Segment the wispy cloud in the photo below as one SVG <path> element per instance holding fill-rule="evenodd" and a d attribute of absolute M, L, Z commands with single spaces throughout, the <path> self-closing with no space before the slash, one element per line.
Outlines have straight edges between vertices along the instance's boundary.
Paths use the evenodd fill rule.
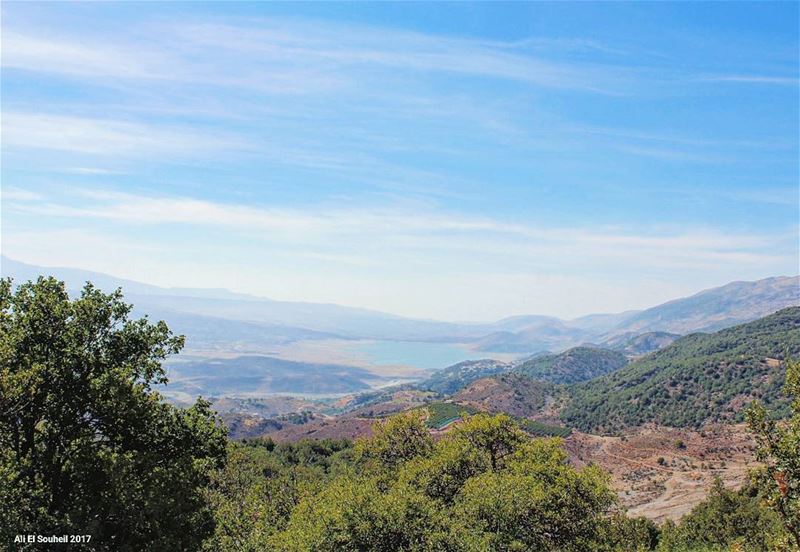
<path fill-rule="evenodd" d="M 98 167 L 69 167 L 62 169 L 62 172 L 71 174 L 84 175 L 90 175 L 103 176 L 124 174 L 123 171 L 116 170 Z"/>
<path fill-rule="evenodd" d="M 744 74 L 740 75 L 719 75 L 704 77 L 703 80 L 722 83 L 736 83 L 745 84 L 768 85 L 789 86 L 796 87 L 800 86 L 800 78 L 793 76 L 748 75 Z"/>
<path fill-rule="evenodd" d="M 203 152 L 247 148 L 245 142 L 238 138 L 217 136 L 201 135 L 194 130 L 152 125 L 144 123 L 39 113 L 3 112 L 3 148 L 20 148 L 52 150 L 110 156 L 140 155 L 154 152 L 197 155 Z"/>
<path fill-rule="evenodd" d="M 42 194 L 8 185 L 3 185 L 0 189 L 0 199 L 7 201 L 20 201 L 22 202 L 37 201 L 44 199 Z"/>
<path fill-rule="evenodd" d="M 142 49 L 120 48 L 107 42 L 101 45 L 86 39 L 54 38 L 44 38 L 38 34 L 21 32 L 4 28 L 2 65 L 7 68 L 20 69 L 29 71 L 68 74 L 85 77 L 94 76 L 141 79 L 160 78 L 170 79 L 175 78 L 176 60 L 171 60 L 166 52 L 152 53 Z"/>
<path fill-rule="evenodd" d="M 17 211 L 49 217 L 101 219 L 136 225 L 183 225 L 227 228 L 266 241 L 279 241 L 285 246 L 302 244 L 304 254 L 310 253 L 320 260 L 339 261 L 355 264 L 372 264 L 370 259 L 352 254 L 358 243 L 384 243 L 410 254 L 436 250 L 451 255 L 500 256 L 512 264 L 525 259 L 563 262 L 571 257 L 587 263 L 592 259 L 605 263 L 610 259 L 620 259 L 637 265 L 680 266 L 700 262 L 725 263 L 742 265 L 778 261 L 783 257 L 763 250 L 786 239 L 774 235 L 730 234 L 700 229 L 646 234 L 594 229 L 540 227 L 490 218 L 459 215 L 435 210 L 411 211 L 389 207 L 380 209 L 315 207 L 301 210 L 286 208 L 269 208 L 180 197 L 151 196 L 83 190 L 77 192 L 82 201 L 79 206 L 43 201 L 35 205 L 24 203 L 9 206 Z M 431 258 L 427 253 L 420 258 Z"/>
<path fill-rule="evenodd" d="M 554 61 L 541 58 L 519 48 L 520 44 L 449 38 L 391 29 L 296 20 L 260 19 L 244 23 L 171 23 L 140 28 L 137 42 L 123 39 L 109 45 L 107 36 L 102 43 L 93 43 L 92 37 L 69 37 L 45 38 L 22 30 L 9 30 L 4 38 L 3 65 L 10 68 L 87 77 L 168 80 L 260 89 L 265 91 L 306 93 L 338 86 L 357 77 L 359 68 L 459 74 L 518 81 L 539 86 L 621 94 L 624 84 L 633 82 L 630 70 L 608 65 Z M 237 52 L 238 58 L 228 57 L 230 52 Z"/>
<path fill-rule="evenodd" d="M 379 208 L 310 205 L 303 209 L 265 207 L 176 196 L 131 194 L 83 189 L 72 198 L 4 202 L 4 211 L 31 220 L 46 219 L 64 230 L 24 230 L 4 235 L 4 253 L 31 262 L 88 268 L 163 285 L 227 287 L 276 298 L 332 302 L 383 309 L 407 315 L 480 319 L 494 318 L 512 313 L 543 312 L 576 316 L 584 313 L 645 306 L 730 280 L 729 273 L 752 278 L 786 271 L 787 266 L 796 266 L 796 234 L 791 230 L 770 233 L 724 232 L 708 227 L 623 228 L 550 226 L 461 214 L 428 208 L 412 209 L 389 205 Z M 108 221 L 108 232 L 87 231 Z M 698 275 L 689 283 L 677 277 L 688 273 Z"/>

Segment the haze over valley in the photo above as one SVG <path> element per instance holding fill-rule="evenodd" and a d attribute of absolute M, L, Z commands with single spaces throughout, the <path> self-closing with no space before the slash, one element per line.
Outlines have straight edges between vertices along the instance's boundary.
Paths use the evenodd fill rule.
<path fill-rule="evenodd" d="M 81 270 L 34 266 L 3 257 L 1 274 L 21 282 L 48 273 L 64 280 L 75 295 L 88 280 L 108 292 L 121 287 L 137 313 L 167 321 L 175 332 L 186 336 L 186 346 L 180 357 L 168 363 L 171 381 L 164 393 L 184 403 L 199 395 L 221 398 L 262 398 L 280 393 L 312 397 L 331 397 L 424 380 L 433 372 L 466 361 L 485 359 L 495 361 L 495 366 L 520 364 L 529 356 L 555 354 L 580 345 L 605 349 L 622 358 L 640 356 L 667 345 L 687 333 L 714 331 L 764 316 L 785 307 L 800 305 L 800 277 L 778 277 L 752 282 L 736 282 L 640 311 L 588 315 L 572 320 L 536 315 L 517 316 L 486 323 L 460 323 L 411 319 L 380 312 L 327 304 L 283 302 L 216 289 L 168 289 Z"/>

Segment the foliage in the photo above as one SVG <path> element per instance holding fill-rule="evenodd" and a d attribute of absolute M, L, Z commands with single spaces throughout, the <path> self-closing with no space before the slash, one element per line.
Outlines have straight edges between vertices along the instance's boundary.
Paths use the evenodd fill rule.
<path fill-rule="evenodd" d="M 267 436 L 266 438 L 242 439 L 241 444 L 248 447 L 263 448 L 272 453 L 273 458 L 281 465 L 286 467 L 303 466 L 319 468 L 326 472 L 330 470 L 336 462 L 344 461 L 352 454 L 352 442 L 345 439 L 304 439 L 294 442 L 285 442 L 277 443 Z"/>
<path fill-rule="evenodd" d="M 542 380 L 554 383 L 575 383 L 588 380 L 617 370 L 625 366 L 628 362 L 627 358 L 620 352 L 606 349 L 581 346 L 573 348 L 559 354 L 540 356 L 529 360 L 514 368 L 514 372 L 522 374 L 534 379 Z"/>
<path fill-rule="evenodd" d="M 345 440 L 304 440 L 293 443 L 276 443 L 270 439 L 255 439 L 240 443 L 230 442 L 227 465 L 215 473 L 208 494 L 215 516 L 215 531 L 213 536 L 204 543 L 204 549 L 211 551 L 257 551 L 269 549 L 269 537 L 284 529 L 293 510 L 302 499 L 322 490 L 333 474 L 346 471 L 351 461 L 352 444 Z"/>
<path fill-rule="evenodd" d="M 521 417 L 528 417 L 541 412 L 545 407 L 550 399 L 560 400 L 564 389 L 551 383 L 533 379 L 517 373 L 511 372 L 499 375 L 476 382 L 461 390 L 454 398 L 460 402 L 467 402 L 480 405 L 487 410 L 494 412 L 502 412 Z"/>
<path fill-rule="evenodd" d="M 441 429 L 447 426 L 452 422 L 461 420 L 466 415 L 478 414 L 479 410 L 469 405 L 450 402 L 433 402 L 426 405 L 429 414 L 425 424 L 432 429 Z M 517 417 L 513 417 L 516 423 L 525 431 L 529 434 L 534 436 L 541 437 L 555 436 L 560 437 L 568 437 L 571 433 L 571 429 L 566 427 L 547 424 L 526 418 Z"/>
<path fill-rule="evenodd" d="M 303 498 L 290 516 L 285 528 L 269 540 L 277 550 L 371 550 L 380 551 L 465 550 L 586 550 L 595 548 L 605 529 L 605 514 L 614 502 L 606 476 L 594 467 L 577 470 L 570 466 L 559 439 L 529 439 L 509 416 L 472 415 L 434 444 L 420 438 L 421 418 L 405 414 L 376 425 L 373 437 L 356 443 L 356 460 L 373 464 L 373 469 L 358 470 L 335 477 L 321 492 Z M 388 448 L 398 448 L 398 453 L 388 454 Z M 410 435 L 413 445 L 406 444 Z"/>
<path fill-rule="evenodd" d="M 405 461 L 417 456 L 427 454 L 433 447 L 433 441 L 424 422 L 424 414 L 418 410 L 412 410 L 375 423 L 373 427 L 373 436 L 368 439 L 361 439 L 356 442 L 355 449 L 356 457 L 360 463 L 376 465 L 380 468 L 392 469 Z"/>
<path fill-rule="evenodd" d="M 766 464 L 758 479 L 766 491 L 768 504 L 778 513 L 795 546 L 800 548 L 800 360 L 786 360 L 787 367 L 785 391 L 792 400 L 792 417 L 785 423 L 778 423 L 770 419 L 765 408 L 756 402 L 747 412 L 747 419 L 750 429 L 755 435 L 758 443 L 757 458 Z"/>
<path fill-rule="evenodd" d="M 660 535 L 660 530 L 653 521 L 643 517 L 631 518 L 620 512 L 616 512 L 606 518 L 601 526 L 601 536 L 594 547 L 595 552 L 643 552 L 656 549 Z"/>
<path fill-rule="evenodd" d="M 292 516 L 286 531 L 278 535 L 273 541 L 276 548 L 282 550 L 332 551 L 363 550 L 392 552 L 409 550 L 459 550 L 452 544 L 453 538 L 449 534 L 450 525 L 445 513 L 434 500 L 410 487 L 397 485 L 383 491 L 382 486 L 375 478 L 342 478 L 334 481 L 320 493 L 302 502 Z"/>
<path fill-rule="evenodd" d="M 306 440 L 282 444 L 265 437 L 231 442 L 204 400 L 185 410 L 167 405 L 152 387 L 167 380 L 161 362 L 183 346 L 164 323 L 132 319 L 119 291 L 107 296 L 87 284 L 79 298 L 70 300 L 61 282 L 43 278 L 12 291 L 11 281 L 0 281 L 0 536 L 6 545 L 16 533 L 93 534 L 89 548 L 98 550 L 331 551 L 645 551 L 789 550 L 800 545 L 800 362 L 787 361 L 786 391 L 793 397 L 793 417 L 786 423 L 774 422 L 762 405 L 751 406 L 746 417 L 759 442 L 758 456 L 764 465 L 742 491 L 727 490 L 717 480 L 706 499 L 678 524 L 666 523 L 660 531 L 650 520 L 629 518 L 617 509 L 607 476 L 596 467 L 574 468 L 558 438 L 530 438 L 534 435 L 568 434 L 571 430 L 505 414 L 489 415 L 453 402 L 437 402 L 376 422 L 371 437 L 356 440 Z M 780 415 L 787 401 L 774 394 L 780 370 L 761 361 L 800 349 L 800 307 L 712 335 L 692 335 L 609 376 L 572 388 L 573 398 L 564 418 L 607 429 L 644 421 L 690 425 L 705 419 L 726 418 L 732 397 L 759 396 Z M 512 373 L 495 376 L 506 396 L 508 405 L 541 405 L 555 386 Z M 462 420 L 435 442 L 429 431 L 456 417 Z M 666 395 L 653 389 L 666 385 Z"/>
<path fill-rule="evenodd" d="M 484 539 L 492 550 L 590 550 L 598 539 L 603 514 L 610 506 L 613 500 L 605 475 L 596 468 L 588 467 L 579 472 L 567 465 L 564 450 L 554 442 L 528 442 L 520 445 L 504 464 L 503 469 L 494 469 L 470 479 L 464 484 L 455 506 L 456 515 L 467 522 L 472 531 Z"/>
<path fill-rule="evenodd" d="M 205 401 L 200 400 L 189 409 L 179 409 L 165 404 L 151 386 L 167 381 L 160 361 L 181 349 L 183 338 L 174 336 L 164 322 L 128 319 L 132 308 L 123 302 L 121 291 L 106 295 L 87 283 L 79 298 L 71 301 L 62 282 L 44 277 L 12 289 L 11 280 L 0 280 L 0 536 L 6 544 L 14 534 L 32 533 L 49 535 L 92 534 L 91 548 L 102 550 L 184 549 L 196 547 L 212 529 L 213 521 L 203 494 L 211 469 L 221 464 L 225 456 L 225 433 Z"/>
<path fill-rule="evenodd" d="M 733 421 L 741 419 L 740 404 L 758 398 L 775 409 L 775 416 L 788 414 L 788 403 L 780 391 L 783 381 L 783 371 L 766 363 L 765 358 L 783 359 L 785 353 L 794 354 L 800 352 L 800 307 L 791 307 L 756 321 L 723 330 L 713 334 L 696 334 L 690 335 L 609 375 L 574 386 L 570 389 L 571 399 L 560 415 L 568 425 L 586 431 L 602 431 L 609 432 L 650 422 L 676 427 L 697 427 L 708 421 Z"/>

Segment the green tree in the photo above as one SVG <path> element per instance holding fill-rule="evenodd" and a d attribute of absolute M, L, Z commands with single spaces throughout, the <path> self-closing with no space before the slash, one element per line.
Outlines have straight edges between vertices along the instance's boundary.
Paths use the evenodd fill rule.
<path fill-rule="evenodd" d="M 620 512 L 615 512 L 606 518 L 600 526 L 598 541 L 594 549 L 597 552 L 644 552 L 656 549 L 659 540 L 660 532 L 658 527 L 653 521 L 643 517 L 631 518 Z"/>
<path fill-rule="evenodd" d="M 477 414 L 470 417 L 464 416 L 465 422 L 455 429 L 454 437 L 466 441 L 478 450 L 483 451 L 488 455 L 492 471 L 501 467 L 505 457 L 514 452 L 519 445 L 529 440 L 528 438 L 511 417 L 505 414 L 500 414 L 492 416 L 485 414 Z"/>
<path fill-rule="evenodd" d="M 614 501 L 606 476 L 594 467 L 577 470 L 570 465 L 559 439 L 529 439 L 508 416 L 475 415 L 441 438 L 435 445 L 420 433 L 421 418 L 405 414 L 376 426 L 373 437 L 358 442 L 361 457 L 384 459 L 377 470 L 354 471 L 338 477 L 317 494 L 304 497 L 292 513 L 285 530 L 275 535 L 270 541 L 277 550 L 297 551 L 338 550 L 415 551 L 597 550 L 603 535 L 606 514 Z"/>
<path fill-rule="evenodd" d="M 433 448 L 433 441 L 424 422 L 424 413 L 418 410 L 413 410 L 392 416 L 386 420 L 375 423 L 372 428 L 373 436 L 367 439 L 360 439 L 356 442 L 355 449 L 356 458 L 363 463 L 377 465 L 382 468 L 391 469 L 414 457 L 427 455 Z"/>
<path fill-rule="evenodd" d="M 200 400 L 188 410 L 166 405 L 152 387 L 167 380 L 161 361 L 182 348 L 183 338 L 173 335 L 164 322 L 130 319 L 131 306 L 123 302 L 121 291 L 106 295 L 88 283 L 78 298 L 71 300 L 62 282 L 41 276 L 36 282 L 23 283 L 14 291 L 10 280 L 0 280 L 0 536 L 6 544 L 16 533 L 63 534 L 91 534 L 93 538 L 88 548 L 114 550 L 181 550 L 197 548 L 214 524 L 202 492 L 211 470 L 225 460 L 225 432 L 205 401 Z"/>
<path fill-rule="evenodd" d="M 332 477 L 332 473 L 349 472 L 348 454 L 352 451 L 351 442 L 343 440 L 303 440 L 292 443 L 277 443 L 268 438 L 249 440 L 245 443 L 230 442 L 227 464 L 213 474 L 208 493 L 216 522 L 214 535 L 204 542 L 204 550 L 219 552 L 253 552 L 270 549 L 270 537 L 285 528 L 290 515 L 301 500 L 320 492 Z"/>
<path fill-rule="evenodd" d="M 755 435 L 758 445 L 756 453 L 759 460 L 765 463 L 765 468 L 758 477 L 766 490 L 768 504 L 777 511 L 786 529 L 791 536 L 794 547 L 800 548 L 800 361 L 786 359 L 786 377 L 784 391 L 791 398 L 792 417 L 786 422 L 777 422 L 770 418 L 765 408 L 759 403 L 752 405 L 745 415 L 750 429 Z"/>
<path fill-rule="evenodd" d="M 455 532 L 451 530 L 447 512 L 434 500 L 406 485 L 395 485 L 385 491 L 379 478 L 365 477 L 343 477 L 334 481 L 320 493 L 302 502 L 293 514 L 287 530 L 272 541 L 275 549 L 288 551 L 329 552 L 354 551 L 394 552 L 462 550 L 457 544 Z"/>
<path fill-rule="evenodd" d="M 307 472 L 314 472 L 308 468 L 286 467 L 278 465 L 272 453 L 264 448 L 242 446 L 231 442 L 229 448 L 228 461 L 223 469 L 214 473 L 208 494 L 216 522 L 214 535 L 204 543 L 204 549 L 218 551 L 254 552 L 265 549 L 268 545 L 267 538 L 284 527 L 292 511 L 308 487 L 317 492 L 322 482 Z M 319 484 L 313 487 L 308 481 L 315 481 Z"/>
<path fill-rule="evenodd" d="M 578 471 L 570 465 L 559 439 L 537 439 L 520 445 L 508 458 L 503 469 L 490 472 L 468 479 L 455 502 L 455 514 L 465 526 L 488 541 L 490 550 L 537 550 L 580 551 L 597 549 L 601 538 L 605 516 L 616 500 L 608 485 L 608 476 L 596 467 L 588 467 Z"/>
<path fill-rule="evenodd" d="M 478 449 L 465 439 L 450 437 L 437 442 L 431 455 L 417 458 L 408 463 L 399 475 L 403 481 L 420 490 L 430 497 L 441 500 L 447 505 L 451 505 L 457 495 L 468 479 L 490 470 L 490 460 L 487 452 Z"/>

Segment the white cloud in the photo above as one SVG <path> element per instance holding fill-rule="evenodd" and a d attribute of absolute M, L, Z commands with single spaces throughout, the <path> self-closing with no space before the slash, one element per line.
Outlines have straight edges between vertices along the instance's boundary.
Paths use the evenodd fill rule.
<path fill-rule="evenodd" d="M 7 185 L 0 186 L 0 200 L 9 201 L 21 201 L 25 202 L 32 201 L 38 201 L 44 199 L 44 196 L 35 192 Z"/>
<path fill-rule="evenodd" d="M 174 128 L 134 122 L 38 113 L 4 112 L 2 120 L 4 149 L 19 148 L 52 150 L 110 156 L 140 155 L 151 153 L 168 153 L 188 155 L 195 155 L 212 150 L 242 149 L 248 147 L 242 140 L 230 137 L 204 135 L 193 129 Z"/>
<path fill-rule="evenodd" d="M 565 315 L 642 306 L 732 279 L 764 276 L 797 265 L 796 229 L 786 235 L 699 227 L 593 227 L 590 211 L 585 227 L 550 226 L 533 218 L 510 220 L 499 215 L 459 214 L 415 198 L 447 197 L 450 207 L 475 206 L 493 177 L 486 171 L 471 171 L 473 157 L 491 156 L 498 170 L 517 171 L 519 159 L 529 160 L 517 180 L 542 172 L 535 186 L 557 188 L 561 183 L 547 169 L 565 170 L 565 187 L 581 179 L 583 154 L 621 156 L 619 151 L 685 165 L 687 161 L 754 163 L 741 148 L 794 150 L 794 144 L 748 142 L 692 128 L 654 131 L 569 124 L 571 102 L 550 102 L 547 95 L 565 90 L 609 94 L 687 94 L 687 85 L 707 92 L 708 81 L 797 86 L 797 78 L 742 74 L 703 78 L 684 66 L 661 73 L 631 64 L 627 53 L 582 39 L 555 41 L 536 38 L 509 43 L 406 32 L 401 30 L 286 19 L 217 19 L 210 24 L 141 17 L 121 33 L 95 28 L 83 34 L 4 26 L 2 65 L 6 74 L 56 85 L 67 81 L 81 96 L 63 95 L 44 112 L 36 95 L 4 103 L 3 142 L 20 175 L 50 173 L 46 189 L 57 190 L 60 182 L 110 180 L 122 166 L 131 189 L 163 187 L 191 196 L 189 180 L 205 167 L 212 169 L 203 190 L 215 185 L 243 197 L 320 198 L 306 208 L 161 195 L 68 190 L 74 197 L 45 197 L 21 188 L 3 187 L 3 249 L 6 254 L 41 264 L 58 264 L 100 270 L 164 285 L 226 286 L 280 298 L 347 303 L 424 316 L 485 319 L 512 313 L 547 312 Z M 487 192 L 486 212 L 523 212 L 500 189 Z M 778 187 L 767 193 L 754 182 L 751 200 L 790 205 L 794 198 Z M 141 169 L 140 162 L 179 161 L 200 159 L 190 171 Z M 576 63 L 560 53 L 588 50 L 605 54 L 595 63 Z M 239 153 L 234 171 L 217 171 L 220 159 L 231 150 Z M 677 172 L 668 190 L 659 184 L 658 193 L 677 195 L 681 177 Z M 690 194 L 717 194 L 720 187 L 700 184 Z M 602 175 L 581 184 L 595 192 L 605 185 Z M 652 213 L 653 224 L 672 218 L 672 213 Z M 598 206 L 599 218 L 615 213 Z M 578 163 L 558 165 L 572 154 Z M 275 179 L 261 186 L 261 174 Z"/>
<path fill-rule="evenodd" d="M 126 38 L 111 36 L 64 36 L 45 38 L 31 30 L 16 29 L 6 31 L 4 38 L 3 66 L 11 68 L 83 77 L 159 80 L 247 88 L 271 92 L 303 94 L 339 87 L 345 84 L 359 86 L 359 69 L 376 69 L 457 74 L 512 80 L 545 87 L 566 88 L 605 93 L 622 93 L 632 82 L 632 71 L 614 66 L 558 62 L 536 57 L 516 43 L 492 42 L 461 38 L 448 38 L 393 29 L 275 18 L 211 23 L 179 22 L 142 26 Z"/>
<path fill-rule="evenodd" d="M 302 210 L 282 207 L 264 207 L 171 196 L 150 196 L 83 189 L 73 191 L 81 199 L 78 205 L 43 201 L 34 204 L 23 202 L 6 206 L 17 212 L 54 218 L 107 220 L 132 226 L 173 225 L 214 228 L 231 233 L 231 239 L 253 238 L 284 247 L 297 247 L 308 259 L 357 265 L 375 265 L 375 254 L 385 263 L 381 247 L 410 265 L 452 259 L 454 264 L 470 265 L 492 259 L 510 266 L 528 266 L 532 269 L 544 266 L 627 264 L 632 267 L 682 268 L 715 265 L 743 266 L 750 265 L 774 265 L 786 260 L 786 254 L 772 251 L 791 236 L 725 233 L 706 229 L 636 233 L 608 228 L 595 229 L 546 227 L 511 222 L 488 217 L 459 215 L 427 208 L 412 210 L 388 206 L 380 208 L 310 207 Z"/>
<path fill-rule="evenodd" d="M 154 54 L 144 51 L 140 48 L 120 48 L 106 41 L 101 45 L 85 37 L 78 39 L 66 39 L 44 38 L 39 34 L 18 32 L 10 29 L 4 29 L 2 65 L 8 68 L 21 69 L 39 72 L 51 72 L 81 76 L 94 76 L 132 78 L 174 78 L 174 62 L 170 62 L 164 53 Z"/>
<path fill-rule="evenodd" d="M 121 171 L 97 167 L 69 167 L 61 170 L 61 172 L 82 175 L 96 175 L 103 176 L 125 174 Z"/>
<path fill-rule="evenodd" d="M 797 87 L 800 85 L 800 79 L 795 77 L 760 75 L 744 75 L 720 75 L 707 77 L 702 80 L 725 83 L 757 84 L 768 85 L 790 86 Z"/>

